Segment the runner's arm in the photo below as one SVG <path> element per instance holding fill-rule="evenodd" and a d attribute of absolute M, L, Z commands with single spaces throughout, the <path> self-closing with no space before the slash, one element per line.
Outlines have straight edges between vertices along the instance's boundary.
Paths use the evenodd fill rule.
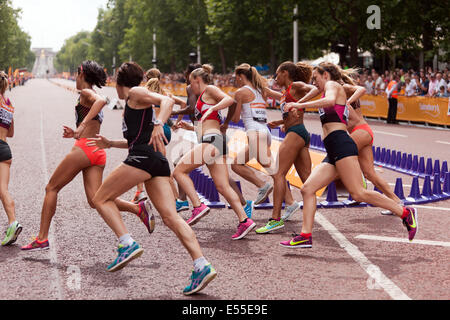
<path fill-rule="evenodd" d="M 337 87 L 330 82 L 329 81 L 330 84 L 327 83 L 327 87 L 325 97 L 320 99 L 308 102 L 298 103 L 288 103 L 286 107 L 288 111 L 294 108 L 301 109 L 312 108 L 316 109 L 330 107 L 335 105 L 337 97 L 338 92 Z"/>
<path fill-rule="evenodd" d="M 280 100 L 283 95 L 282 93 L 271 89 L 267 87 L 266 87 L 264 92 L 266 96 L 277 100 Z"/>
<path fill-rule="evenodd" d="M 366 88 L 365 88 L 361 86 L 345 84 L 343 89 L 347 88 L 352 90 L 353 92 L 352 96 L 347 100 L 347 103 L 350 104 L 354 103 L 364 95 L 365 95 L 367 91 Z"/>
<path fill-rule="evenodd" d="M 93 90 L 85 89 L 80 92 L 81 99 L 91 101 L 89 100 L 94 100 L 94 102 L 89 110 L 88 114 L 86 116 L 75 131 L 74 135 L 75 139 L 79 138 L 86 127 L 88 122 L 96 117 L 107 103 L 106 99 L 97 94 L 93 93 Z"/>
<path fill-rule="evenodd" d="M 14 136 L 14 120 L 12 120 L 11 123 L 10 127 L 7 134 L 7 137 L 10 138 Z"/>

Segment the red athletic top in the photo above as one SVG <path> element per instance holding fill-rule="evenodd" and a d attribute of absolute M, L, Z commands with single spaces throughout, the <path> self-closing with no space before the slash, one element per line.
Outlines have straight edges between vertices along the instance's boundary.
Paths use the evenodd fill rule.
<path fill-rule="evenodd" d="M 202 99 L 202 97 L 206 89 L 205 90 L 198 98 L 195 110 L 195 115 L 197 120 L 200 120 L 205 113 L 212 107 L 215 106 L 205 103 Z M 204 120 L 215 120 L 219 122 L 220 123 L 222 123 L 222 118 L 219 112 L 220 111 L 214 111 Z"/>
<path fill-rule="evenodd" d="M 283 90 L 283 94 L 280 100 L 281 106 L 280 104 L 280 108 L 282 112 L 283 119 L 285 119 L 288 117 L 289 113 L 286 109 L 285 111 L 285 106 L 287 103 L 291 103 L 291 102 L 295 103 L 298 101 L 291 95 L 290 91 L 292 87 L 292 83 L 284 92 Z M 304 112 L 304 109 L 299 109 L 298 112 Z"/>

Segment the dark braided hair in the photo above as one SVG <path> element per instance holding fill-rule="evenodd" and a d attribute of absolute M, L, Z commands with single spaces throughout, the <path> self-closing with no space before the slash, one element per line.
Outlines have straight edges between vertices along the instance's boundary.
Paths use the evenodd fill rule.
<path fill-rule="evenodd" d="M 85 81 L 91 85 L 95 85 L 100 88 L 101 88 L 106 85 L 107 76 L 105 72 L 103 67 L 98 64 L 97 62 L 89 60 L 85 60 L 78 69 L 78 73 L 83 72 L 85 80 Z"/>

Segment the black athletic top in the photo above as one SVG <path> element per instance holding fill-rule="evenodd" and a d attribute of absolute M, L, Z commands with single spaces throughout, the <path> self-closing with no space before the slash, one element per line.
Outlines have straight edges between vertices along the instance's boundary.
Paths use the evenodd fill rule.
<path fill-rule="evenodd" d="M 89 112 L 90 110 L 91 109 L 86 107 L 82 105 L 81 106 L 80 99 L 78 99 L 78 103 L 75 108 L 76 124 L 77 128 L 85 118 Z M 94 120 L 98 120 L 100 123 L 101 124 L 103 120 L 103 112 L 102 110 L 92 119 Z"/>
<path fill-rule="evenodd" d="M 132 145 L 148 144 L 150 140 L 153 131 L 154 125 L 152 121 L 153 111 L 151 107 L 146 109 L 134 109 L 130 107 L 129 108 L 128 101 L 125 106 L 122 129 L 124 138 L 127 139 L 129 150 L 134 146 Z"/>

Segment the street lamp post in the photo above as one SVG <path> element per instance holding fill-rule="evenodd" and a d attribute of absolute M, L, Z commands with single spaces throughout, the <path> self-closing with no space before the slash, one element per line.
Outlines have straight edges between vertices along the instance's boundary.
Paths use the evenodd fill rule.
<path fill-rule="evenodd" d="M 156 31 L 154 28 L 153 33 L 153 60 L 152 58 L 153 67 L 156 68 L 157 66 L 157 56 L 156 39 Z"/>
<path fill-rule="evenodd" d="M 294 63 L 297 63 L 298 61 L 298 53 L 299 55 L 298 48 L 298 22 L 297 18 L 298 10 L 298 5 L 296 5 L 294 9 L 294 13 L 293 32 L 293 59 Z"/>

